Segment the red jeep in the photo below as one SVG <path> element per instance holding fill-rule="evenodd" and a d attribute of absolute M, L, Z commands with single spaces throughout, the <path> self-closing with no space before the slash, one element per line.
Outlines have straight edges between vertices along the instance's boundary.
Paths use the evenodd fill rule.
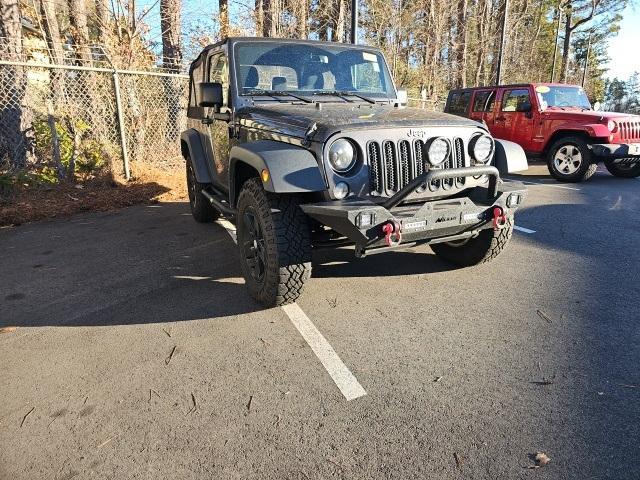
<path fill-rule="evenodd" d="M 629 178 L 640 176 L 640 116 L 594 111 L 583 89 L 574 85 L 543 83 L 534 83 L 450 90 L 445 108 L 445 112 L 470 118 L 486 124 L 494 137 L 519 143 L 529 156 L 545 158 L 552 177 L 565 182 L 577 182 L 588 179 L 595 173 L 598 161 L 603 161 L 608 171 L 615 176 Z"/>

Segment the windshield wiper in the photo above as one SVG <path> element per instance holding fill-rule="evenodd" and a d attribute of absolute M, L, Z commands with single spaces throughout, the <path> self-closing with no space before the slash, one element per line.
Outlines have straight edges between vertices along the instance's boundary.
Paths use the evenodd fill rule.
<path fill-rule="evenodd" d="M 313 100 L 294 94 L 288 91 L 270 90 L 252 90 L 245 93 L 249 95 L 260 96 L 269 96 L 273 97 L 282 96 L 288 96 L 302 101 L 306 103 L 314 103 Z"/>
<path fill-rule="evenodd" d="M 377 104 L 376 100 L 368 97 L 363 96 L 354 92 L 348 91 L 341 91 L 335 90 L 333 91 L 321 91 L 313 92 L 313 95 L 329 95 L 333 96 L 344 97 L 353 96 L 358 98 L 371 104 Z M 350 101 L 348 99 L 344 98 L 346 101 Z"/>

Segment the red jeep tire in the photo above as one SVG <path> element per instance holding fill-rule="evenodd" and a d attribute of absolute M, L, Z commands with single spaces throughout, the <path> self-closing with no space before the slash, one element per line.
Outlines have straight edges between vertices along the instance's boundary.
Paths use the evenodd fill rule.
<path fill-rule="evenodd" d="M 550 174 L 557 180 L 563 182 L 577 183 L 588 179 L 594 175 L 597 169 L 597 164 L 594 162 L 592 153 L 585 139 L 577 136 L 568 136 L 566 137 L 561 137 L 552 144 L 547 153 L 547 164 Z"/>

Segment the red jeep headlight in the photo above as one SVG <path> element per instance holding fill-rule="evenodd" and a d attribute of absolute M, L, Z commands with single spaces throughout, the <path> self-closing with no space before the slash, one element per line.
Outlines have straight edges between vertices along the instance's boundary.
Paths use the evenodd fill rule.
<path fill-rule="evenodd" d="M 618 127 L 617 123 L 613 120 L 609 120 L 607 123 L 607 127 L 611 133 L 615 133 L 617 131 Z"/>

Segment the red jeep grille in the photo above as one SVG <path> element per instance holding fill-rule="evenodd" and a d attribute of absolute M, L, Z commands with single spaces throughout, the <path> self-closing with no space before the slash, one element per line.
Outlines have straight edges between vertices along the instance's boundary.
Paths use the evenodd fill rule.
<path fill-rule="evenodd" d="M 619 123 L 620 137 L 622 141 L 631 141 L 636 142 L 640 141 L 640 120 L 631 120 L 629 121 L 623 121 Z"/>

